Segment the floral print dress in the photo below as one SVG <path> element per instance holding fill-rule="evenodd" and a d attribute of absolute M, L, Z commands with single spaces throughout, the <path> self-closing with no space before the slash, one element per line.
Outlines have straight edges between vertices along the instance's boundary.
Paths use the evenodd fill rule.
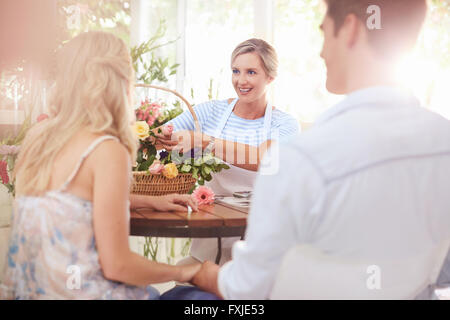
<path fill-rule="evenodd" d="M 15 202 L 11 234 L 4 283 L 0 285 L 0 299 L 159 299 L 159 292 L 151 286 L 143 287 L 131 286 L 108 280 L 103 275 L 99 261 L 93 226 L 92 203 L 67 192 L 65 190 L 77 173 L 82 163 L 95 147 L 103 141 L 116 138 L 112 136 L 103 136 L 94 141 L 83 155 L 73 173 L 66 182 L 59 190 L 51 191 L 40 197 L 24 196 L 18 198 Z"/>

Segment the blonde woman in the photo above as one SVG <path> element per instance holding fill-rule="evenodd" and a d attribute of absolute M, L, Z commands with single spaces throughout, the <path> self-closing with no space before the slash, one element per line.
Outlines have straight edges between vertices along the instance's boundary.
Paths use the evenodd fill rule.
<path fill-rule="evenodd" d="M 130 99 L 134 76 L 128 51 L 124 42 L 111 34 L 100 32 L 88 32 L 80 35 L 65 45 L 58 55 L 57 73 L 49 118 L 37 124 L 29 131 L 21 149 L 15 172 L 17 192 L 9 250 L 6 282 L 2 285 L 3 297 L 21 299 L 156 299 L 160 295 L 150 284 L 172 281 L 189 281 L 199 269 L 199 265 L 173 266 L 150 261 L 130 251 L 128 243 L 129 227 L 129 206 L 130 169 L 135 157 L 136 141 L 130 129 L 131 116 Z M 186 205 L 196 206 L 188 196 L 173 196 L 169 199 L 154 199 L 157 207 L 181 209 Z M 138 199 L 139 204 L 152 205 L 148 200 Z"/>
<path fill-rule="evenodd" d="M 210 101 L 197 105 L 194 109 L 198 117 L 203 132 L 200 136 L 194 132 L 194 122 L 191 114 L 187 111 L 171 121 L 174 127 L 175 134 L 171 136 L 159 135 L 159 140 L 166 149 L 190 150 L 194 146 L 212 150 L 216 156 L 222 159 L 229 164 L 231 168 L 214 175 L 212 181 L 207 184 L 216 194 L 229 196 L 236 192 L 251 191 L 255 180 L 262 156 L 273 141 L 282 142 L 288 140 L 299 132 L 298 122 L 290 115 L 272 106 L 266 95 L 269 86 L 277 76 L 278 61 L 275 49 L 265 41 L 260 39 L 250 39 L 239 44 L 232 53 L 231 58 L 232 83 L 238 98 Z M 201 261 L 215 259 L 218 250 L 216 238 L 215 239 L 194 240 L 191 251 L 191 255 Z M 221 264 L 231 258 L 231 244 L 237 239 L 224 239 Z"/>

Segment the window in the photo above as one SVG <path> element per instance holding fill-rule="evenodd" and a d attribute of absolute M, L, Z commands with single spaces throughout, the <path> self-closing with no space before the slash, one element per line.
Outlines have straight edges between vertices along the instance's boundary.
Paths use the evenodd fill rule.
<path fill-rule="evenodd" d="M 323 37 L 319 28 L 322 21 L 323 11 L 320 6 L 320 1 L 275 0 L 274 16 L 274 46 L 277 50 L 280 62 L 278 78 L 274 84 L 274 104 L 293 115 L 302 122 L 313 122 L 320 113 L 341 98 L 328 93 L 325 88 L 326 76 L 326 70 L 324 62 L 320 57 L 323 41 Z"/>
<path fill-rule="evenodd" d="M 198 103 L 211 99 L 227 99 L 236 95 L 231 84 L 231 76 L 230 59 L 232 51 L 240 42 L 253 37 L 253 2 L 246 0 L 188 0 L 187 4 L 186 35 L 186 71 L 184 87 L 184 91 L 189 97 L 191 88 L 194 94 L 194 101 Z"/>

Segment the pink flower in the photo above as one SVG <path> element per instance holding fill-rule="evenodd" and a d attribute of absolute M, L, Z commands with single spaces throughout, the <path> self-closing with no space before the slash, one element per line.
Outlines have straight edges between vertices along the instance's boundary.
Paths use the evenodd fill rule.
<path fill-rule="evenodd" d="M 192 197 L 196 200 L 199 205 L 208 204 L 212 204 L 214 201 L 214 197 L 215 195 L 213 191 L 209 188 L 205 186 L 200 186 L 193 192 Z"/>
<path fill-rule="evenodd" d="M 40 122 L 50 117 L 48 115 L 43 113 L 44 114 L 40 114 L 37 118 L 37 122 Z"/>
<path fill-rule="evenodd" d="M 0 155 L 13 155 L 18 153 L 20 148 L 18 146 L 10 145 L 1 145 L 0 148 Z"/>
<path fill-rule="evenodd" d="M 149 108 L 151 116 L 155 118 L 157 118 L 158 117 L 160 113 L 159 110 L 159 105 L 158 107 L 152 106 Z"/>
<path fill-rule="evenodd" d="M 156 118 L 152 116 L 149 116 L 147 122 L 149 126 L 152 126 L 154 123 Z"/>
<path fill-rule="evenodd" d="M 4 161 L 0 161 L 0 177 L 1 179 L 3 184 L 8 184 L 9 182 L 9 178 L 7 170 L 7 163 Z"/>
<path fill-rule="evenodd" d="M 148 171 L 152 174 L 161 174 L 164 169 L 164 165 L 158 160 L 155 160 L 149 168 Z"/>
<path fill-rule="evenodd" d="M 138 120 L 147 122 L 150 126 L 152 126 L 157 118 L 159 118 L 161 105 L 155 102 L 151 103 L 148 99 L 144 99 L 146 100 L 141 101 L 141 105 L 138 110 L 137 108 L 136 115 L 136 116 Z"/>
<path fill-rule="evenodd" d="M 136 114 L 137 120 L 142 121 L 143 119 L 143 114 L 142 110 L 138 109 L 136 112 Z"/>
<path fill-rule="evenodd" d="M 163 135 L 167 136 L 171 136 L 172 133 L 174 128 L 172 123 L 170 123 L 168 124 L 162 128 L 162 131 Z"/>

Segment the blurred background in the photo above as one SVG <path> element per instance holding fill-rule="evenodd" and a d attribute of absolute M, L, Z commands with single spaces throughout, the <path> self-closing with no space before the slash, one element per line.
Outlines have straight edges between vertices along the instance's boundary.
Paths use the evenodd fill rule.
<path fill-rule="evenodd" d="M 319 29 L 325 8 L 320 0 L 100 0 L 0 0 L 0 145 L 19 145 L 27 129 L 47 107 L 48 94 L 52 81 L 52 66 L 56 49 L 81 32 L 92 30 L 109 31 L 120 37 L 129 45 L 137 82 L 164 86 L 178 91 L 194 105 L 210 99 L 225 99 L 236 96 L 231 84 L 230 58 L 232 50 L 241 42 L 252 37 L 263 38 L 276 48 L 280 61 L 278 77 L 271 86 L 269 94 L 274 106 L 290 113 L 306 128 L 327 108 L 342 98 L 328 93 L 325 88 L 326 69 L 320 55 L 323 39 Z M 426 107 L 450 119 L 450 0 L 430 0 L 428 16 L 416 49 L 397 66 L 397 74 L 404 86 L 412 90 Z M 174 263 L 188 253 L 190 240 L 161 239 L 130 237 L 133 250 L 140 252 L 149 248 L 147 256 L 162 262 Z M 9 226 L 12 198 L 7 189 L 0 187 L 0 252 L 6 252 L 7 232 Z M 164 99 L 170 105 L 172 98 L 155 91 L 136 90 L 136 108 L 143 98 Z"/>
<path fill-rule="evenodd" d="M 51 64 L 51 54 L 54 49 L 81 32 L 92 30 L 110 31 L 125 40 L 131 49 L 139 82 L 158 84 L 177 90 L 195 104 L 210 99 L 224 99 L 236 96 L 231 84 L 230 55 L 235 46 L 242 41 L 254 37 L 262 38 L 273 44 L 278 53 L 280 61 L 279 75 L 270 90 L 270 96 L 275 106 L 292 114 L 301 122 L 313 122 L 321 112 L 341 98 L 330 94 L 325 90 L 325 65 L 319 56 L 323 40 L 319 26 L 324 13 L 324 7 L 320 0 L 113 0 L 107 1 L 79 0 L 1 0 L 0 5 L 0 108 L 1 116 L 0 125 L 9 125 L 23 121 L 25 108 L 35 104 L 34 114 L 45 110 L 48 68 Z M 450 0 L 430 1 L 429 14 L 416 50 L 398 66 L 398 76 L 406 87 L 412 89 L 426 107 L 450 118 L 448 82 L 450 82 Z"/>

